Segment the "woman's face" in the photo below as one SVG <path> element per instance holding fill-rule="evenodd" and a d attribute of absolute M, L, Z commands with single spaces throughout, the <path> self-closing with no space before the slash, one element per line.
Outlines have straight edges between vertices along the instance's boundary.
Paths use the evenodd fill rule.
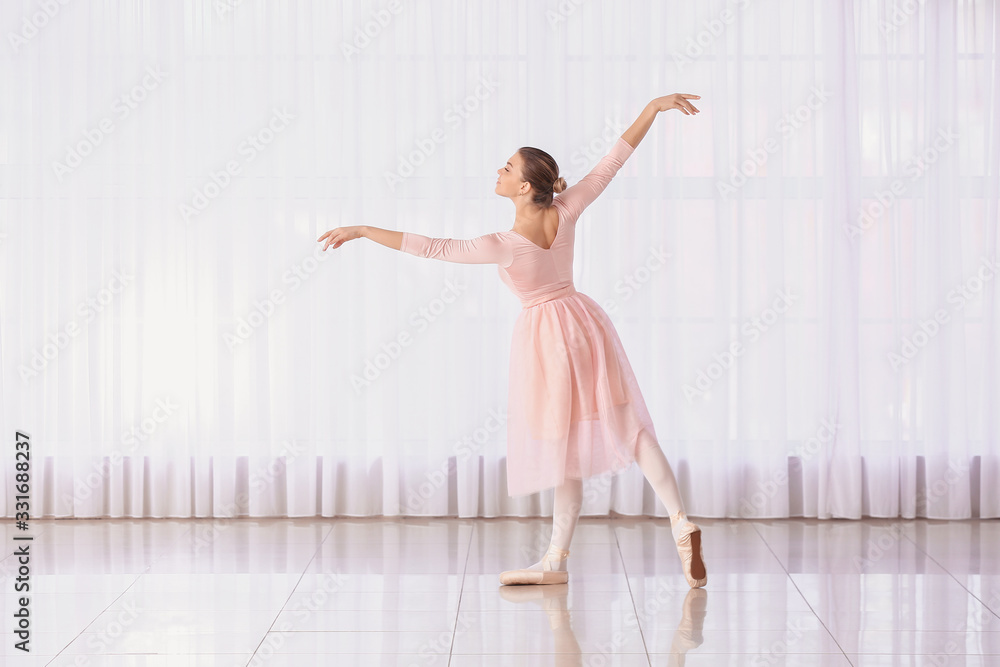
<path fill-rule="evenodd" d="M 518 153 L 516 153 L 510 157 L 505 165 L 498 170 L 498 177 L 495 190 L 497 194 L 504 196 L 511 197 L 517 196 L 524 182 L 521 177 L 521 159 Z"/>

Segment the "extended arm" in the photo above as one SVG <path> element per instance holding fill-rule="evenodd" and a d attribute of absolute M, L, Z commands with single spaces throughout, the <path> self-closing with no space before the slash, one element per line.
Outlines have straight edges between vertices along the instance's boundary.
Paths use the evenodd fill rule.
<path fill-rule="evenodd" d="M 360 227 L 360 235 L 371 240 L 395 250 L 401 250 L 403 232 L 379 228 L 365 225 Z"/>
<path fill-rule="evenodd" d="M 493 233 L 466 240 L 462 239 L 433 238 L 408 232 L 402 232 L 363 225 L 335 228 L 325 233 L 318 240 L 325 243 L 324 252 L 330 245 L 337 249 L 345 242 L 359 238 L 368 238 L 389 248 L 422 257 L 432 258 L 459 263 L 495 263 L 505 267 L 509 266 L 513 260 L 513 250 L 508 238 L 499 233 Z"/>
<path fill-rule="evenodd" d="M 498 233 L 487 234 L 471 239 L 434 238 L 410 232 L 402 232 L 400 250 L 416 256 L 458 263 L 475 264 L 498 264 L 505 268 L 513 262 L 513 250 L 508 238 Z"/>

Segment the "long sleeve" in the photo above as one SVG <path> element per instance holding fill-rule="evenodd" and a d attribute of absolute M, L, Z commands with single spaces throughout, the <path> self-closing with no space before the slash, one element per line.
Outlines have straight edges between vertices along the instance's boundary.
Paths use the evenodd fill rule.
<path fill-rule="evenodd" d="M 601 159 L 595 167 L 577 183 L 567 189 L 562 193 L 554 197 L 554 203 L 559 202 L 567 212 L 569 220 L 575 221 L 587 206 L 591 204 L 604 190 L 635 149 L 620 136 L 607 155 Z"/>
<path fill-rule="evenodd" d="M 513 260 L 513 251 L 508 238 L 496 232 L 471 239 L 434 238 L 404 231 L 400 251 L 422 257 L 458 263 L 475 264 L 486 264 L 493 263 L 505 267 L 509 266 Z"/>

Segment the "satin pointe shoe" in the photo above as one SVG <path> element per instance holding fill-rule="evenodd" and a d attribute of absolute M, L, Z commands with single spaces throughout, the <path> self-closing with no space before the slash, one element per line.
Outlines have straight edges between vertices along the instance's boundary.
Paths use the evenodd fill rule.
<path fill-rule="evenodd" d="M 671 517 L 672 525 L 681 520 L 684 522 L 676 537 L 677 550 L 682 562 L 683 570 L 688 583 L 691 588 L 697 588 L 704 587 L 707 583 L 707 576 L 702 549 L 701 530 L 697 525 L 687 520 L 686 516 L 679 512 Z"/>
<path fill-rule="evenodd" d="M 505 585 L 528 584 L 564 584 L 568 582 L 568 572 L 552 569 L 552 563 L 564 560 L 568 557 L 570 551 L 557 548 L 551 544 L 542 559 L 543 570 L 520 569 L 502 572 L 500 576 L 500 584 Z"/>

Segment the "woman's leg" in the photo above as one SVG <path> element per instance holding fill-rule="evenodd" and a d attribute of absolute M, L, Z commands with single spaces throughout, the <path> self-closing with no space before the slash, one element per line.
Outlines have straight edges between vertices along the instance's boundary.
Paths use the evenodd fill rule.
<path fill-rule="evenodd" d="M 645 428 L 640 434 L 637 445 L 636 460 L 643 473 L 670 514 L 672 532 L 684 570 L 685 576 L 692 588 L 702 587 L 708 582 L 702 552 L 701 529 L 687 519 L 675 476 L 655 437 Z"/>
<path fill-rule="evenodd" d="M 560 549 L 568 550 L 577 524 L 582 507 L 583 487 L 583 481 L 578 479 L 566 479 L 563 484 L 555 489 L 553 515 L 553 526 L 551 544 Z"/>
<path fill-rule="evenodd" d="M 673 471 L 656 439 L 647 429 L 642 429 L 637 444 L 636 461 L 640 468 L 671 517 L 678 513 L 684 514 L 684 507 Z"/>
<path fill-rule="evenodd" d="M 568 550 L 582 509 L 583 487 L 583 480 L 566 478 L 562 485 L 555 488 L 554 497 L 552 534 L 549 547 L 555 547 L 562 550 Z M 550 561 L 551 569 L 555 570 L 566 571 L 567 559 Z M 543 570 L 543 562 L 539 561 L 525 569 L 538 570 Z"/>

